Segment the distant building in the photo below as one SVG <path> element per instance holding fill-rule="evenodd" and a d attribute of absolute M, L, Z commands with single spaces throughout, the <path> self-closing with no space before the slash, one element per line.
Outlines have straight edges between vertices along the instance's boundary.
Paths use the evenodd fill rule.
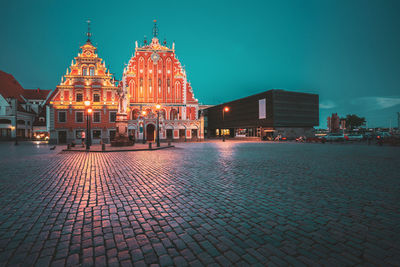
<path fill-rule="evenodd" d="M 208 137 L 218 137 L 224 135 L 232 137 L 250 137 L 271 138 L 280 134 L 288 138 L 295 138 L 301 135 L 309 136 L 313 135 L 314 127 L 319 125 L 319 99 L 318 95 L 305 93 L 291 92 L 283 90 L 270 90 L 265 92 L 211 107 L 204 110 L 204 119 L 205 131 Z M 230 110 L 224 111 L 225 106 Z"/>
<path fill-rule="evenodd" d="M 123 86 L 129 96 L 128 111 L 128 128 L 129 134 L 140 140 L 145 139 L 152 142 L 155 138 L 156 120 L 156 104 L 161 104 L 160 117 L 160 139 L 179 139 L 184 140 L 201 138 L 202 134 L 200 121 L 198 115 L 199 108 L 198 101 L 194 96 L 193 90 L 189 81 L 185 70 L 175 54 L 175 43 L 168 47 L 166 41 L 161 44 L 157 37 L 158 31 L 156 23 L 153 29 L 153 37 L 149 45 L 145 39 L 144 46 L 140 46 L 136 43 L 135 53 L 124 70 L 122 81 Z"/>
<path fill-rule="evenodd" d="M 117 87 L 113 77 L 105 66 L 105 61 L 96 54 L 97 49 L 88 38 L 87 43 L 80 47 L 81 51 L 67 70 L 60 83 L 56 88 L 49 99 L 47 110 L 47 127 L 50 133 L 50 142 L 59 144 L 75 142 L 80 144 L 82 137 L 82 132 L 86 130 L 87 126 L 87 109 L 84 104 L 85 100 L 90 101 L 90 108 L 94 111 L 90 114 L 92 143 L 101 143 L 99 142 L 109 143 L 116 133 L 115 122 L 118 105 L 118 100 Z"/>
<path fill-rule="evenodd" d="M 13 139 L 17 136 L 21 139 L 28 139 L 34 137 L 35 131 L 35 121 L 39 119 L 40 115 L 43 111 L 45 102 L 51 90 L 46 90 L 36 89 L 32 90 L 23 88 L 14 77 L 10 74 L 0 71 L 0 139 L 6 140 Z"/>
<path fill-rule="evenodd" d="M 343 119 L 342 121 L 337 114 L 338 113 L 332 113 L 332 115 L 331 116 L 327 118 L 327 125 L 329 132 L 338 132 L 341 128 L 343 124 L 342 123 Z"/>

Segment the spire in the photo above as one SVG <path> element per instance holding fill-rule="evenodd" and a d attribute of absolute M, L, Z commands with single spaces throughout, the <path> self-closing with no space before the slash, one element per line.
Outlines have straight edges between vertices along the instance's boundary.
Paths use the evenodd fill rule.
<path fill-rule="evenodd" d="M 87 41 L 87 42 L 91 43 L 91 40 L 90 39 L 92 35 L 90 31 L 90 25 L 91 21 L 89 20 L 87 20 L 88 28 L 87 34 L 86 34 L 88 38 Z"/>
<path fill-rule="evenodd" d="M 158 28 L 156 22 L 158 21 L 154 20 L 153 35 L 154 38 L 157 38 L 158 32 Z"/>

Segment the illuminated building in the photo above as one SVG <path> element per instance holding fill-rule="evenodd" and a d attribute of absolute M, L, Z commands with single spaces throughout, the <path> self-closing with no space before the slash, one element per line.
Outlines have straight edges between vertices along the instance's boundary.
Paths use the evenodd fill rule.
<path fill-rule="evenodd" d="M 128 128 L 129 134 L 133 136 L 138 140 L 146 139 L 147 140 L 155 140 L 156 119 L 157 115 L 156 104 L 161 104 L 160 117 L 160 138 L 165 140 L 178 139 L 194 139 L 201 138 L 203 132 L 200 128 L 201 124 L 198 118 L 198 100 L 194 98 L 193 90 L 187 79 L 186 73 L 175 53 L 175 45 L 173 42 L 172 47 L 168 47 L 165 40 L 162 45 L 157 37 L 158 33 L 158 29 L 155 22 L 153 30 L 153 37 L 150 44 L 145 40 L 143 46 L 139 46 L 136 41 L 135 53 L 123 71 L 122 85 L 128 96 Z"/>
<path fill-rule="evenodd" d="M 314 136 L 314 126 L 319 125 L 319 96 L 315 94 L 285 91 L 286 90 L 269 90 L 261 93 L 208 108 L 204 110 L 205 129 L 207 137 L 217 137 L 226 136 L 243 138 L 248 137 L 260 138 L 268 140 L 280 135 L 289 139 L 294 139 L 300 136 Z M 223 112 L 224 107 L 228 107 L 229 112 Z"/>
<path fill-rule="evenodd" d="M 34 137 L 36 131 L 46 132 L 46 128 L 39 126 L 39 124 L 43 125 L 43 121 L 45 121 L 45 116 L 43 115 L 44 105 L 49 94 L 50 94 L 50 90 L 33 89 L 24 89 L 14 77 L 10 74 L 0 71 L 0 140 L 7 140 L 14 139 L 17 135 L 19 139 L 29 139 Z"/>
<path fill-rule="evenodd" d="M 91 115 L 91 134 L 93 143 L 98 143 L 102 141 L 107 144 L 115 135 L 115 121 L 118 102 L 117 87 L 113 77 L 105 66 L 105 62 L 100 58 L 96 52 L 97 48 L 92 44 L 90 39 L 91 35 L 89 30 L 87 34 L 88 38 L 87 42 L 81 47 L 81 52 L 73 61 L 48 101 L 47 114 L 51 143 L 68 143 L 75 142 L 80 145 L 82 133 L 86 128 L 86 112 L 84 101 L 89 100 L 93 111 Z"/>

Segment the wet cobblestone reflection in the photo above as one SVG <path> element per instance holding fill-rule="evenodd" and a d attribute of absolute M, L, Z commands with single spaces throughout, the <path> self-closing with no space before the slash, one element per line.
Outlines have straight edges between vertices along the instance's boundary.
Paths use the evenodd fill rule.
<path fill-rule="evenodd" d="M 400 265 L 400 181 L 399 177 L 400 155 L 399 148 L 352 145 L 288 144 L 223 142 L 217 143 L 178 144 L 176 149 L 156 151 L 113 153 L 75 153 L 53 154 L 40 153 L 29 156 L 25 152 L 11 151 L 9 157 L 2 156 L 0 163 L 0 265 L 41 266 L 105 265 L 142 266 L 154 264 L 183 266 L 216 264 L 221 266 L 244 265 L 277 266 L 288 265 Z"/>

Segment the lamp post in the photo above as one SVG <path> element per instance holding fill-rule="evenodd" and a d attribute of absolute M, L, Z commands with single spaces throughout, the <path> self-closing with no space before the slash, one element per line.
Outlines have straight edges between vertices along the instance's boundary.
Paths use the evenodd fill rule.
<path fill-rule="evenodd" d="M 16 121 L 15 126 L 15 141 L 14 145 L 20 145 L 18 144 L 18 140 L 17 125 L 18 125 L 17 114 L 15 117 L 15 123 Z"/>
<path fill-rule="evenodd" d="M 224 107 L 222 111 L 223 123 L 223 128 L 225 127 L 224 118 L 224 116 L 225 112 L 229 112 L 229 107 Z M 223 142 L 225 142 L 225 129 L 222 129 L 223 133 Z"/>
<path fill-rule="evenodd" d="M 157 147 L 160 147 L 159 129 L 159 116 L 161 105 L 159 104 L 156 105 L 157 117 L 157 128 L 156 137 Z"/>
<path fill-rule="evenodd" d="M 146 115 L 146 111 L 142 111 L 143 119 L 143 144 L 147 143 L 146 142 L 145 137 L 145 127 L 144 118 Z"/>
<path fill-rule="evenodd" d="M 91 102 L 88 100 L 87 99 L 84 103 L 86 107 L 87 111 L 87 116 L 86 121 L 87 119 L 86 137 L 86 150 L 90 150 L 91 143 L 90 126 L 90 114 L 92 113 L 92 109 L 90 108 Z"/>

